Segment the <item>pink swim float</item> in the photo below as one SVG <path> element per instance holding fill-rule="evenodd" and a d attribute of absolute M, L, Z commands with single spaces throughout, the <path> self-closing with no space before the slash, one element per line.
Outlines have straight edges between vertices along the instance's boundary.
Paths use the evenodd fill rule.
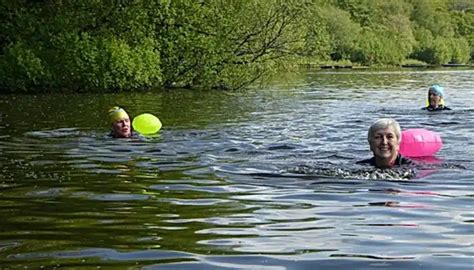
<path fill-rule="evenodd" d="M 408 129 L 403 131 L 402 132 L 402 138 L 400 146 L 400 152 L 403 156 L 410 157 L 417 157 L 432 156 L 440 150 L 442 146 L 442 141 L 440 135 L 436 132 L 425 129 Z"/>

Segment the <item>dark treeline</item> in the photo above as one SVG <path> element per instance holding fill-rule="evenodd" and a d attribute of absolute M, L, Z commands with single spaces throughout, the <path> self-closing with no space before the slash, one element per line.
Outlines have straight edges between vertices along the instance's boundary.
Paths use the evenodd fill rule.
<path fill-rule="evenodd" d="M 27 1 L 13 0 L 0 3 L 0 90 L 5 91 L 52 90 L 109 91 L 174 87 L 234 89 L 241 88 L 271 73 L 292 68 L 302 63 L 324 63 L 328 61 L 340 61 L 361 65 L 399 65 L 408 61 L 433 64 L 466 63 L 474 58 L 474 1 L 470 0 L 214 0 L 137 0 L 133 1 L 71 0 L 59 0 Z"/>

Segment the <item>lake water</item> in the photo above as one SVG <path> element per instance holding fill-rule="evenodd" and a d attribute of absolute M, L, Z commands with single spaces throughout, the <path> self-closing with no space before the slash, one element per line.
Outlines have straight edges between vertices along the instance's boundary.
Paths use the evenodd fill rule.
<path fill-rule="evenodd" d="M 474 259 L 474 87 L 474 70 L 443 70 L 415 71 L 321 71 L 309 72 L 267 88 L 233 92 L 175 90 L 143 93 L 0 95 L 0 268 L 95 269 L 378 269 L 473 269 Z M 367 128 L 380 117 L 394 117 L 403 128 L 424 128 L 439 132 L 445 144 L 435 157 L 424 161 L 431 168 L 419 170 L 413 179 L 382 178 L 367 180 L 356 173 L 354 162 L 371 156 L 366 139 Z M 158 137 L 126 139 L 108 139 L 107 109 L 114 105 L 124 106 L 132 116 L 148 111 L 156 115 L 164 122 Z M 428 87 L 435 82 L 446 87 L 446 103 L 453 111 L 428 113 L 419 109 L 424 106 Z M 345 177 L 318 174 L 320 168 L 346 171 Z"/>

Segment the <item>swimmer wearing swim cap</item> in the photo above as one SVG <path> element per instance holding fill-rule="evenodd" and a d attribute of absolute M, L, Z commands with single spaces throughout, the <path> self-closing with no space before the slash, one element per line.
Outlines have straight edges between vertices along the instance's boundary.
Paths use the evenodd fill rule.
<path fill-rule="evenodd" d="M 421 108 L 424 110 L 433 111 L 448 110 L 452 110 L 444 105 L 444 89 L 442 86 L 438 85 L 433 85 L 429 88 L 427 100 L 428 106 Z"/>
<path fill-rule="evenodd" d="M 112 125 L 112 129 L 110 135 L 115 138 L 128 138 L 132 136 L 131 123 L 130 118 L 126 111 L 123 109 L 117 106 L 111 108 L 108 112 L 108 114 L 109 120 Z"/>

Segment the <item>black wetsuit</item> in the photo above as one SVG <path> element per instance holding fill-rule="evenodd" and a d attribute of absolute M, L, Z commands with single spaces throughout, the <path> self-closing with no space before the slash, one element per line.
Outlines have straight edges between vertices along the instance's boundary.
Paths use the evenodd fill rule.
<path fill-rule="evenodd" d="M 393 166 L 410 165 L 416 164 L 413 161 L 398 154 L 396 158 L 395 162 Z M 356 162 L 356 164 L 366 164 L 374 166 L 376 166 L 375 159 L 375 157 L 372 157 L 372 158 L 359 161 Z"/>
<path fill-rule="evenodd" d="M 451 110 L 451 108 L 441 105 L 436 108 L 430 107 L 432 106 L 423 107 L 422 110 L 433 111 Z"/>
<path fill-rule="evenodd" d="M 140 137 L 139 133 L 136 133 L 132 131 L 131 134 L 132 135 L 128 137 L 124 137 L 125 138 L 136 138 Z M 114 137 L 112 130 L 108 135 L 108 137 L 115 138 L 119 138 L 119 139 L 123 137 L 115 137 L 115 135 Z"/>

